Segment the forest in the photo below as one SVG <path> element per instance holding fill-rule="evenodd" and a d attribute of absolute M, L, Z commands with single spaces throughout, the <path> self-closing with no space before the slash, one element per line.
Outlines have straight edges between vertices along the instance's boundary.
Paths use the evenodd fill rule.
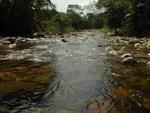
<path fill-rule="evenodd" d="M 148 0 L 99 0 L 98 2 L 94 3 L 93 3 L 91 7 L 96 7 L 97 9 L 98 10 L 105 9 L 105 11 L 101 11 L 97 12 L 83 14 L 83 9 L 81 6 L 77 5 L 69 5 L 66 13 L 60 12 L 57 11 L 55 5 L 49 0 L 1 0 L 0 3 L 0 16 L 1 14 L 0 21 L 0 34 L 3 35 L 31 35 L 35 33 L 36 32 L 68 32 L 77 30 L 88 29 L 93 29 L 108 28 L 116 34 L 130 36 L 136 36 L 141 37 L 150 35 L 150 20 L 149 22 L 150 16 L 150 1 Z"/>

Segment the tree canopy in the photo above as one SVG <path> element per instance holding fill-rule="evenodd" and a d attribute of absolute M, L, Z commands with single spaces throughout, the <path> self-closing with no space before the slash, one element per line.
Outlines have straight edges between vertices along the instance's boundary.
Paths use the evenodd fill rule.
<path fill-rule="evenodd" d="M 79 5 L 69 5 L 66 13 L 58 12 L 55 7 L 51 1 L 52 0 L 0 0 L 0 35 L 31 35 L 35 32 L 43 31 L 52 32 L 62 32 L 76 30 L 96 28 L 100 28 L 104 26 L 106 26 L 113 30 L 116 34 L 125 35 L 130 35 L 142 37 L 148 35 L 150 35 L 150 0 L 98 0 L 98 2 L 97 3 L 93 2 L 93 3 L 86 6 L 82 7 Z M 85 9 L 90 12 L 85 13 Z"/>
<path fill-rule="evenodd" d="M 132 35 L 137 36 L 141 36 L 150 35 L 150 15 L 150 1 L 148 0 L 99 0 L 97 3 L 97 7 L 100 8 L 104 7 L 106 10 L 105 14 L 107 21 L 108 28 L 109 27 L 113 29 L 117 32 L 117 29 L 119 29 L 121 34 Z"/>
<path fill-rule="evenodd" d="M 45 14 L 43 13 L 49 13 L 45 11 L 51 10 L 54 6 L 51 2 L 50 0 L 1 0 L 0 3 L 0 27 L 0 34 L 5 35 L 30 35 L 33 33 L 37 26 L 41 26 L 42 19 L 45 18 Z M 47 16 L 49 15 L 47 14 L 46 14 Z"/>

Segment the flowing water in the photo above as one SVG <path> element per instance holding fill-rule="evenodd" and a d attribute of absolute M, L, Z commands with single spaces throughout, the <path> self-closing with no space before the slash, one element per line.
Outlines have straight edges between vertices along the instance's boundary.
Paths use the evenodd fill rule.
<path fill-rule="evenodd" d="M 121 62 L 121 58 L 117 56 L 107 55 L 106 48 L 113 47 L 117 50 L 125 45 L 111 45 L 108 40 L 110 39 L 105 35 L 97 31 L 82 31 L 84 32 L 79 32 L 67 34 L 63 36 L 54 36 L 49 38 L 29 39 L 31 38 L 24 39 L 20 38 L 17 43 L 17 47 L 13 48 L 10 48 L 6 46 L 1 46 L 2 50 L 0 52 L 0 99 L 0 112 L 21 113 L 149 113 L 150 103 L 149 93 L 150 85 L 150 80 L 149 76 L 150 72 L 150 67 L 144 64 L 142 64 L 135 66 L 126 66 L 120 63 Z M 129 46 L 127 50 L 133 51 Z M 145 57 L 142 59 L 146 59 Z"/>

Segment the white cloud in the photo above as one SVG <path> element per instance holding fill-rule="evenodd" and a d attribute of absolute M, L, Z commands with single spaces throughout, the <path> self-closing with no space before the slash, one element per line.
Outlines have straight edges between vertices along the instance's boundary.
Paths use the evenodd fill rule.
<path fill-rule="evenodd" d="M 68 6 L 68 5 L 73 4 L 78 4 L 84 6 L 82 5 L 86 5 L 93 1 L 95 0 L 52 0 L 51 0 L 56 6 L 57 10 L 60 11 L 66 11 L 66 10 Z M 98 1 L 96 0 L 94 1 Z"/>

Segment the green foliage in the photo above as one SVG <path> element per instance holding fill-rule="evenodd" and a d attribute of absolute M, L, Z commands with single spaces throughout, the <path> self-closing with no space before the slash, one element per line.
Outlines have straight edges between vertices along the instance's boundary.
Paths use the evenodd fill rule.
<path fill-rule="evenodd" d="M 82 10 L 81 6 L 77 5 L 69 5 L 67 11 L 67 13 L 62 13 L 58 12 L 53 18 L 54 19 L 49 20 L 49 24 L 48 25 L 47 30 L 51 32 L 68 32 L 76 30 L 88 29 L 95 28 L 101 28 L 103 25 L 103 20 L 101 16 L 102 15 L 96 14 L 94 14 L 90 13 L 86 15 L 83 15 L 83 8 Z"/>
<path fill-rule="evenodd" d="M 98 14 L 88 13 L 86 16 L 88 17 L 85 19 L 86 25 L 85 23 L 86 28 L 90 28 L 88 29 L 93 28 L 99 28 L 103 27 L 104 23 L 103 17 L 102 16 Z"/>
<path fill-rule="evenodd" d="M 124 31 L 131 35 L 134 35 L 140 37 L 147 35 L 150 35 L 150 20 L 149 22 L 150 18 L 150 1 L 148 0 L 133 0 L 130 2 L 131 6 L 129 12 L 128 10 L 128 15 L 126 16 L 126 20 L 125 20 L 123 28 L 126 30 Z"/>
<path fill-rule="evenodd" d="M 83 9 L 81 6 L 77 5 L 69 5 L 68 8 L 67 13 L 61 13 L 56 11 L 55 7 L 51 2 L 50 0 L 0 0 L 0 26 L 0 35 L 16 35 L 14 36 L 23 35 L 31 35 L 36 32 L 67 32 L 77 30 L 87 29 L 96 28 L 100 28 L 102 27 L 104 23 L 104 19 L 102 15 L 94 13 L 95 14 L 90 13 L 86 15 L 83 13 Z"/>
<path fill-rule="evenodd" d="M 0 3 L 0 16 L 1 14 L 0 21 L 0 34 L 3 35 L 30 35 L 35 31 L 39 30 L 39 28 L 42 28 L 42 23 L 45 18 L 48 18 L 44 16 L 46 15 L 49 16 L 49 10 L 51 10 L 51 8 L 54 8 L 50 0 L 1 0 Z"/>
<path fill-rule="evenodd" d="M 47 26 L 48 27 L 44 27 L 46 28 L 45 31 L 50 32 L 55 32 L 53 33 L 62 32 L 60 33 L 72 31 L 75 29 L 72 27 L 72 21 L 70 17 L 65 13 L 61 13 L 57 12 L 57 14 L 51 19 L 46 22 Z"/>
<path fill-rule="evenodd" d="M 150 15 L 150 1 L 148 0 L 99 0 L 97 4 L 97 8 L 102 9 L 100 8 L 105 8 L 106 10 L 105 14 L 107 22 L 106 20 L 106 25 L 112 29 L 114 29 L 117 34 L 118 32 L 118 31 L 122 34 L 128 35 L 132 35 L 141 37 L 146 35 L 150 35 Z"/>

